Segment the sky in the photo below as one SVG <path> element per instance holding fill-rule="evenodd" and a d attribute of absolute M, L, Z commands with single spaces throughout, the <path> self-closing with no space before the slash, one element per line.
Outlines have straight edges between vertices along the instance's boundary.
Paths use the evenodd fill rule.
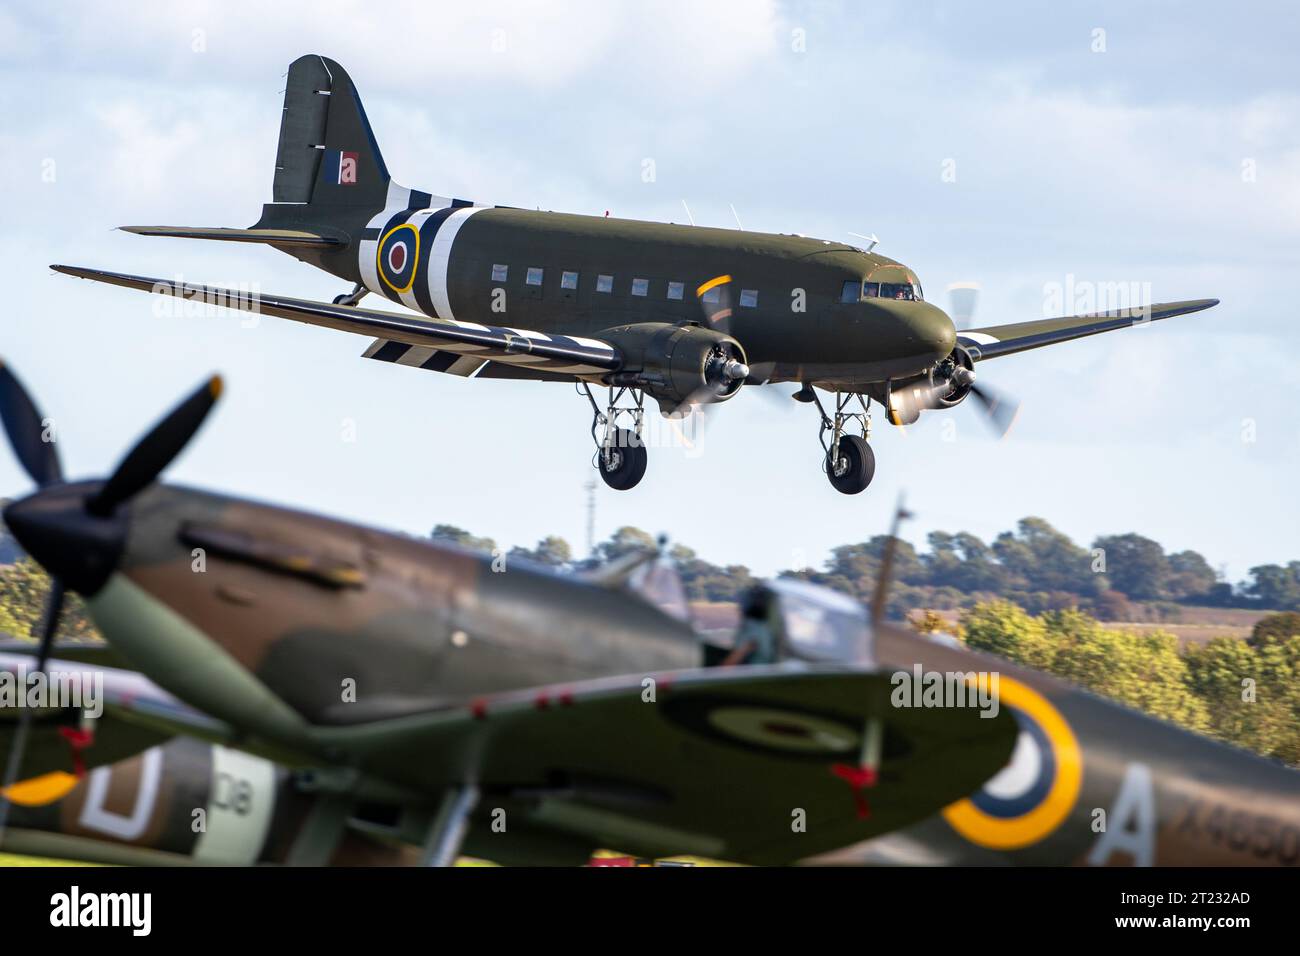
<path fill-rule="evenodd" d="M 51 274 L 55 261 L 327 300 L 343 290 L 338 280 L 267 248 L 138 237 L 113 230 L 124 224 L 250 226 L 270 197 L 285 69 L 299 54 L 322 53 L 344 64 L 359 89 L 390 172 L 405 186 L 491 203 L 682 223 L 684 199 L 699 224 L 744 228 L 849 241 L 862 232 L 919 274 L 929 298 L 946 308 L 949 282 L 981 284 L 976 326 L 1044 318 L 1061 289 L 1132 288 L 1151 301 L 1220 297 L 1211 311 L 981 364 L 980 379 L 1023 402 L 1015 429 L 999 442 L 969 403 L 900 432 L 875 415 L 876 480 L 862 496 L 840 496 L 821 474 L 816 411 L 745 390 L 717 409 L 698 448 L 652 448 L 646 479 L 630 493 L 595 488 L 596 540 L 627 524 L 666 534 L 717 563 L 744 563 L 760 573 L 823 563 L 832 547 L 883 533 L 900 492 L 915 515 L 904 535 L 919 544 L 935 528 L 993 537 L 1027 515 L 1040 515 L 1085 545 L 1098 535 L 1137 530 L 1175 551 L 1193 547 L 1237 581 L 1254 565 L 1299 559 L 1296 482 L 1300 453 L 1294 306 L 1300 251 L 1300 20 L 1284 4 L 1238 3 L 1228 30 L 1220 3 L 780 3 L 763 0 L 653 3 L 21 3 L 0 6 L 0 253 L 7 299 L 0 349 L 54 421 L 67 473 L 103 476 L 147 425 L 210 372 L 221 371 L 228 387 L 217 412 L 166 476 L 171 480 L 418 534 L 445 522 L 518 546 L 558 533 L 585 551 L 592 450 L 587 402 L 564 384 L 468 380 L 361 360 L 367 339 L 267 318 L 250 327 L 243 314 L 167 315 L 155 297 Z M 11 455 L 0 453 L 0 494 L 19 495 L 30 487 Z"/>

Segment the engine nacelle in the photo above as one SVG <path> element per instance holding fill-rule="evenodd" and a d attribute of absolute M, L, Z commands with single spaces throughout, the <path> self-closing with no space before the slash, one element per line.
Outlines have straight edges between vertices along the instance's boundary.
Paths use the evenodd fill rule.
<path fill-rule="evenodd" d="M 932 369 L 930 375 L 931 381 L 936 387 L 936 403 L 938 407 L 953 407 L 959 404 L 968 396 L 975 381 L 974 361 L 968 350 L 958 344 L 946 358 Z M 947 390 L 938 390 L 945 382 L 948 386 Z"/>
<path fill-rule="evenodd" d="M 970 393 L 975 381 L 974 360 L 964 347 L 957 345 L 948 356 L 925 373 L 906 380 L 888 382 L 882 396 L 878 396 L 887 408 L 889 420 L 896 425 L 909 425 L 918 421 L 921 411 L 954 407 L 962 402 Z"/>
<path fill-rule="evenodd" d="M 600 337 L 616 345 L 623 355 L 623 367 L 609 377 L 609 384 L 641 389 L 656 400 L 663 415 L 672 414 L 687 402 L 723 402 L 738 392 L 749 372 L 743 349 L 733 337 L 696 325 L 675 325 L 667 323 L 641 323 L 603 331 Z"/>

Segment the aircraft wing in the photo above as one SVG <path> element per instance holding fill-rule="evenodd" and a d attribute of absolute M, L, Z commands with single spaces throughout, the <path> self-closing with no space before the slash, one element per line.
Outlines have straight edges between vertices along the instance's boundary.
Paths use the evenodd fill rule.
<path fill-rule="evenodd" d="M 134 671 L 51 658 L 45 670 L 50 688 L 61 687 L 60 696 L 29 702 L 47 705 L 31 709 L 31 730 L 19 778 L 20 782 L 53 774 L 66 774 L 115 762 L 159 744 L 176 735 L 185 734 L 223 743 L 233 742 L 234 735 L 229 726 L 185 704 Z M 30 654 L 0 651 L 0 680 L 24 701 L 30 700 L 27 690 L 34 662 Z M 20 707 L 4 706 L 0 708 L 0 753 L 9 754 L 23 711 Z M 87 721 L 88 711 L 102 711 L 99 716 Z M 77 697 L 71 696 L 75 684 Z"/>
<path fill-rule="evenodd" d="M 619 367 L 623 358 L 614 346 L 601 340 L 543 333 L 456 320 L 445 321 L 406 314 L 276 296 L 247 290 L 229 289 L 53 264 L 55 272 L 203 303 L 277 317 L 378 338 L 401 352 L 400 364 L 449 371 L 451 361 L 462 357 L 475 368 L 491 362 L 565 375 L 599 375 Z M 445 362 L 449 368 L 436 367 Z"/>
<path fill-rule="evenodd" d="M 958 343 L 968 348 L 975 360 L 989 359 L 1074 339 L 1208 309 L 1218 304 L 1219 299 L 1199 299 L 1076 316 L 1056 318 L 959 331 L 957 335 Z"/>
<path fill-rule="evenodd" d="M 337 745 L 369 772 L 434 796 L 453 783 L 476 781 L 482 795 L 472 830 L 485 833 L 491 810 L 505 810 L 506 832 L 484 834 L 473 850 L 491 859 L 503 857 L 513 834 L 544 831 L 553 837 L 650 856 L 688 854 L 751 864 L 785 864 L 909 825 L 972 792 L 1007 763 L 1018 731 L 1009 711 L 985 718 L 974 708 L 892 707 L 892 672 L 778 665 L 769 667 L 716 668 L 605 679 L 479 698 L 465 707 L 333 729 Z M 870 720 L 882 736 L 878 783 L 855 787 Z"/>

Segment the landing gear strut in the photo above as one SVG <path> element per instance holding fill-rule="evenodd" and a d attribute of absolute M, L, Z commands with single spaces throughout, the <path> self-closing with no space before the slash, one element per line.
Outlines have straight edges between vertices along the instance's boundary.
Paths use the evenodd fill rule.
<path fill-rule="evenodd" d="M 875 457 L 868 443 L 871 423 L 868 398 L 858 393 L 835 393 L 835 411 L 833 417 L 829 415 L 813 389 L 807 386 L 796 395 L 810 394 L 821 415 L 821 427 L 819 438 L 825 452 L 824 469 L 832 486 L 842 494 L 857 494 L 866 489 L 874 477 Z M 862 435 L 845 434 L 846 426 L 856 422 Z M 851 410 L 850 405 L 855 399 L 861 410 Z"/>
<path fill-rule="evenodd" d="M 357 283 L 351 292 L 338 295 L 332 300 L 333 304 L 339 305 L 356 306 L 359 302 L 369 291 L 363 284 Z"/>
<path fill-rule="evenodd" d="M 627 490 L 637 485 L 645 474 L 648 456 L 642 440 L 644 416 L 644 396 L 641 391 L 626 387 L 610 388 L 608 402 L 603 412 L 586 383 L 580 383 L 580 388 L 586 395 L 593 409 L 592 437 L 597 450 L 592 462 L 607 485 L 616 490 Z M 619 415 L 630 417 L 631 428 L 618 427 Z M 632 404 L 621 406 L 617 403 L 627 395 Z"/>

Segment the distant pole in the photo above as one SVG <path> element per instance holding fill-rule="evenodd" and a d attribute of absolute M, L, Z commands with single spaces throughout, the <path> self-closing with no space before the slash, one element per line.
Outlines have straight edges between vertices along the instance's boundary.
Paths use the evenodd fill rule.
<path fill-rule="evenodd" d="M 587 541 L 588 557 L 594 555 L 595 543 L 595 516 L 597 483 L 593 477 L 585 485 L 587 493 Z"/>

